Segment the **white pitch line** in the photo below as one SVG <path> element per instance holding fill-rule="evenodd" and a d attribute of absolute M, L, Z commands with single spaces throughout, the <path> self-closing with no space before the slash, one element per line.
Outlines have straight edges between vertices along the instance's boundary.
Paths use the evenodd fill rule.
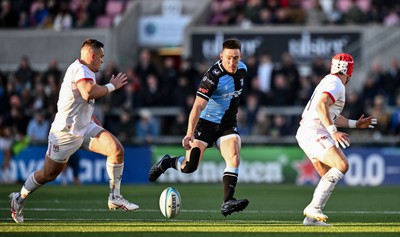
<path fill-rule="evenodd" d="M 103 209 L 93 209 L 85 208 L 81 209 L 77 208 L 27 208 L 24 210 L 31 211 L 46 212 L 50 211 L 61 212 L 78 212 L 76 211 L 85 212 L 108 212 L 109 210 L 105 208 Z M 395 215 L 400 214 L 400 211 L 326 211 L 326 213 L 330 213 L 359 214 L 380 214 Z M 265 213 L 286 214 L 297 214 L 302 212 L 300 211 L 294 211 L 286 210 L 278 211 L 258 210 L 260 211 L 254 210 L 247 210 L 244 212 L 255 214 Z M 219 210 L 189 210 L 181 209 L 180 212 L 189 213 L 219 213 Z M 157 209 L 140 209 L 135 212 L 154 212 L 152 213 L 161 212 Z M 9 211 L 11 208 L 0 208 L 0 211 Z"/>
<path fill-rule="evenodd" d="M 100 219 L 86 218 L 72 218 L 74 219 L 68 218 L 24 218 L 25 221 L 38 221 L 42 222 L 47 221 L 85 221 L 87 222 L 92 221 L 96 222 L 113 221 L 111 222 L 120 221 L 124 222 L 129 221 L 137 221 L 150 222 L 148 223 L 155 222 L 185 222 L 183 223 L 190 222 L 205 222 L 203 223 L 213 222 L 217 220 L 200 220 L 184 219 L 178 220 L 180 219 L 165 219 L 167 218 L 159 219 L 154 219 L 132 218 L 122 218 L 124 219 L 119 218 L 115 218 L 109 219 L 111 218 L 103 219 L 105 218 Z M 294 223 L 301 224 L 301 221 L 293 221 L 271 220 L 242 220 L 244 219 L 238 220 L 230 219 L 228 220 L 222 220 L 225 222 L 232 222 L 236 223 L 240 222 L 245 224 L 250 222 L 253 223 L 287 223 L 285 224 Z M 0 221 L 10 221 L 11 217 L 9 218 L 0 218 Z"/>

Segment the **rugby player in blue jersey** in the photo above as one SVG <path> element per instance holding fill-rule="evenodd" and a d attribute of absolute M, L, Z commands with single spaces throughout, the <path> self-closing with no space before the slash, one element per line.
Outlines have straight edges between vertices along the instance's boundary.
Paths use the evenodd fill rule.
<path fill-rule="evenodd" d="M 226 165 L 223 175 L 224 194 L 221 209 L 221 213 L 225 216 L 244 210 L 250 202 L 246 199 L 237 200 L 233 197 L 238 178 L 240 159 L 241 139 L 238 132 L 236 116 L 247 70 L 247 66 L 241 61 L 241 44 L 239 40 L 235 39 L 228 39 L 223 42 L 220 58 L 204 75 L 196 94 L 196 98 L 189 116 L 187 132 L 182 141 L 182 145 L 186 150 L 186 155 L 172 158 L 168 154 L 164 156 L 156 163 L 151 167 L 148 179 L 153 182 L 163 173 L 169 168 L 173 168 L 182 173 L 191 173 L 197 170 L 205 150 L 210 147 L 215 143 L 225 161 Z"/>

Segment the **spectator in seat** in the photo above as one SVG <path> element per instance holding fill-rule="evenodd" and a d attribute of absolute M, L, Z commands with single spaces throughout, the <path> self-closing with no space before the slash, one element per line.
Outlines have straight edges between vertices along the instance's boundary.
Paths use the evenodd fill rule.
<path fill-rule="evenodd" d="M 366 16 L 357 5 L 357 0 L 351 0 L 352 2 L 351 6 L 348 11 L 344 14 L 344 22 L 347 24 L 362 24 L 366 22 Z"/>
<path fill-rule="evenodd" d="M 160 124 L 158 120 L 154 118 L 151 111 L 147 109 L 142 109 L 139 113 L 140 118 L 138 122 L 136 124 L 136 130 L 135 132 L 136 136 L 136 140 L 141 144 L 152 144 L 154 143 L 154 139 L 160 136 Z"/>
<path fill-rule="evenodd" d="M 277 115 L 273 115 L 272 119 L 272 123 L 270 128 L 269 129 L 270 132 L 269 132 L 271 136 L 276 138 L 289 135 L 293 133 L 291 129 L 285 116 L 284 116 L 280 114 L 275 114 Z"/>
<path fill-rule="evenodd" d="M 34 117 L 29 121 L 26 134 L 28 136 L 30 140 L 30 144 L 35 145 L 43 145 L 47 144 L 48 132 L 49 132 L 50 124 L 48 120 L 46 119 L 45 114 L 43 111 L 39 111 L 35 112 Z"/>
<path fill-rule="evenodd" d="M 400 135 L 400 90 L 397 94 L 396 99 L 396 108 L 392 115 L 391 119 L 390 128 L 390 132 L 391 134 Z"/>
<path fill-rule="evenodd" d="M 0 27 L 3 28 L 14 28 L 18 27 L 19 21 L 19 16 L 17 12 L 13 10 L 9 0 L 2 0 L 1 4 L 0 21 Z"/>
<path fill-rule="evenodd" d="M 186 129 L 188 116 L 187 115 L 184 110 L 182 110 L 176 115 L 174 120 L 173 120 L 171 125 L 169 127 L 169 133 L 170 135 L 174 135 L 181 136 L 181 135 L 186 133 Z"/>
<path fill-rule="evenodd" d="M 151 74 L 147 76 L 146 81 L 145 87 L 142 91 L 142 96 L 141 100 L 144 107 L 155 107 L 164 105 L 165 96 L 172 96 L 170 95 L 164 95 L 162 90 L 159 85 L 159 81 L 155 74 Z"/>
<path fill-rule="evenodd" d="M 73 18 L 69 8 L 68 2 L 63 1 L 60 5 L 60 9 L 56 16 L 55 15 L 54 24 L 54 30 L 58 31 L 69 30 L 72 28 L 73 24 Z"/>
<path fill-rule="evenodd" d="M 388 104 L 392 106 L 396 105 L 396 97 L 397 93 L 400 89 L 400 67 L 397 59 L 393 58 L 391 61 L 389 69 L 388 69 L 384 78 L 383 85 L 385 92 L 386 97 L 387 96 L 388 100 Z"/>
<path fill-rule="evenodd" d="M 44 73 L 43 77 L 44 77 L 45 81 L 51 75 L 53 75 L 55 79 L 57 84 L 61 84 L 62 77 L 62 73 L 60 69 L 59 68 L 58 61 L 56 58 L 52 58 L 49 63 L 48 67 Z"/>
<path fill-rule="evenodd" d="M 33 13 L 31 17 L 31 19 L 32 25 L 38 27 L 36 28 L 41 28 L 44 24 L 46 22 L 46 18 L 49 16 L 49 12 L 47 6 L 46 8 L 46 4 L 45 0 L 37 0 L 36 3 L 36 8 Z"/>
<path fill-rule="evenodd" d="M 319 0 L 312 0 L 311 7 L 307 12 L 306 17 L 306 24 L 309 25 L 315 26 L 317 25 L 319 26 L 325 24 L 327 20 L 326 19 L 326 15 L 322 8 L 322 7 Z"/>
<path fill-rule="evenodd" d="M 0 175 L 0 183 L 11 183 L 12 181 L 10 175 L 10 164 L 12 157 L 12 145 L 14 141 L 13 137 L 14 135 L 12 131 L 14 130 L 6 123 L 6 122 L 4 117 L 0 115 L 0 150 L 2 153 L 3 158 L 1 166 Z"/>
<path fill-rule="evenodd" d="M 171 57 L 165 57 L 163 63 L 163 67 L 161 75 L 159 78 L 159 84 L 163 94 L 166 95 L 171 95 L 173 91 L 176 86 L 178 77 L 178 71 L 175 67 L 175 62 L 173 58 Z M 171 99 L 171 96 L 166 96 L 165 98 L 164 96 L 165 103 L 166 105 L 170 105 L 174 103 Z"/>
<path fill-rule="evenodd" d="M 143 48 L 140 52 L 139 58 L 138 62 L 134 68 L 135 73 L 139 78 L 141 82 L 141 84 L 146 86 L 146 78 L 151 74 L 156 75 L 157 77 L 158 73 L 157 69 L 155 65 L 152 61 L 150 50 L 146 48 Z"/>
<path fill-rule="evenodd" d="M 245 108 L 243 112 L 245 114 L 246 118 L 246 126 L 249 133 L 253 130 L 254 123 L 256 122 L 258 111 L 259 113 L 260 108 L 259 99 L 257 95 L 253 93 L 249 93 L 246 97 L 246 106 L 243 108 Z"/>
<path fill-rule="evenodd" d="M 385 98 L 383 95 L 376 95 L 374 99 L 373 105 L 370 111 L 370 115 L 373 117 L 377 118 L 379 122 L 376 127 L 376 131 L 379 132 L 379 135 L 386 134 L 389 128 L 390 117 L 389 113 L 387 109 Z"/>
<path fill-rule="evenodd" d="M 291 0 L 287 9 L 287 16 L 289 23 L 297 25 L 303 25 L 306 21 L 306 13 L 300 4 L 300 0 Z"/>
<path fill-rule="evenodd" d="M 29 57 L 25 55 L 21 57 L 21 59 L 18 67 L 15 73 L 15 75 L 17 83 L 24 87 L 29 88 L 31 88 L 33 84 L 34 76 L 35 78 L 36 73 L 31 67 Z"/>
<path fill-rule="evenodd" d="M 119 117 L 119 119 L 115 126 L 115 132 L 116 136 L 121 142 L 123 144 L 131 143 L 133 138 L 134 138 L 135 132 L 135 126 L 132 126 L 133 122 L 131 114 L 131 110 L 124 109 L 120 112 Z"/>

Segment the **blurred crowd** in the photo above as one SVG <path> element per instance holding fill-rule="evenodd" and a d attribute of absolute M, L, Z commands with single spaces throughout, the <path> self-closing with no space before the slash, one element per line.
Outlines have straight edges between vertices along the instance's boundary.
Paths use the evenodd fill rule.
<path fill-rule="evenodd" d="M 254 25 L 270 25 L 274 24 L 305 25 L 329 25 L 352 24 L 380 24 L 388 26 L 400 25 L 400 2 L 396 0 L 213 0 L 211 7 L 211 16 L 208 22 L 211 25 L 223 26 L 229 25 L 247 27 Z"/>
<path fill-rule="evenodd" d="M 155 55 L 148 49 L 142 49 L 139 55 L 138 63 L 125 71 L 129 79 L 129 84 L 122 89 L 96 101 L 95 113 L 106 128 L 112 132 L 125 144 L 152 144 L 157 137 L 174 135 L 181 136 L 186 132 L 188 114 L 195 97 L 196 89 L 204 73 L 210 65 L 202 64 L 194 65 L 190 59 L 178 59 L 174 57 L 164 57 L 154 61 Z M 285 52 L 279 62 L 273 62 L 270 55 L 266 53 L 258 56 L 250 56 L 244 59 L 248 67 L 248 76 L 245 81 L 244 95 L 238 116 L 239 132 L 243 135 L 265 135 L 277 137 L 295 134 L 300 117 L 299 112 L 281 114 L 268 112 L 268 108 L 285 107 L 289 110 L 295 106 L 303 107 L 308 101 L 315 86 L 329 71 L 330 62 L 316 58 L 312 64 L 312 73 L 308 75 L 301 75 L 297 66 L 289 54 Z M 27 56 L 23 56 L 16 71 L 8 72 L 0 72 L 0 98 L 3 103 L 0 104 L 0 146 L 13 148 L 14 153 L 28 144 L 46 144 L 50 123 L 56 114 L 58 93 L 65 69 L 60 69 L 55 59 L 50 62 L 47 70 L 40 72 L 33 69 Z M 361 91 L 347 91 L 347 100 L 343 115 L 356 120 L 361 114 L 376 116 L 379 122 L 376 132 L 381 135 L 400 134 L 400 63 L 394 58 L 390 67 L 384 68 L 377 62 L 371 64 L 369 72 Z M 112 75 L 121 71 L 115 63 L 109 61 L 97 75 L 97 83 L 106 84 Z M 154 108 L 167 108 L 170 112 L 162 116 L 154 115 Z M 349 83 L 360 83 L 355 80 Z"/>
<path fill-rule="evenodd" d="M 356 24 L 380 24 L 388 26 L 400 25 L 400 2 L 396 0 L 212 0 L 210 17 L 206 23 L 215 26 L 237 26 L 248 27 L 254 25 L 327 25 Z M 96 19 L 106 16 L 110 13 L 112 18 L 119 12 L 123 12 L 131 0 L 6 0 L 1 0 L 0 19 L 0 28 L 37 28 L 61 30 L 66 30 L 74 28 L 96 27 Z M 107 9 L 107 2 L 119 2 L 120 4 L 108 5 L 112 9 Z"/>
<path fill-rule="evenodd" d="M 74 28 L 82 28 L 95 27 L 97 18 L 109 14 L 110 12 L 112 18 L 118 13 L 123 11 L 129 1 L 130 0 L 1 0 L 0 13 L 0 28 L 35 28 L 61 30 L 68 30 Z M 106 9 L 107 3 L 110 1 L 117 1 L 121 4 L 115 4 L 113 9 L 110 10 Z"/>

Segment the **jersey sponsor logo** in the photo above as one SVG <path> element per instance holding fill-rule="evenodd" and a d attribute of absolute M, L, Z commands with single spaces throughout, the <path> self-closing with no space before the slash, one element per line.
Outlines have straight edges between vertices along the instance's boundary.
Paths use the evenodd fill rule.
<path fill-rule="evenodd" d="M 198 91 L 205 94 L 208 93 L 209 90 L 205 88 L 199 88 Z"/>
<path fill-rule="evenodd" d="M 323 136 L 319 138 L 315 141 L 317 142 L 321 145 L 324 150 L 326 148 L 323 142 L 325 140 L 329 138 L 327 136 Z"/>
<path fill-rule="evenodd" d="M 217 69 L 213 69 L 212 72 L 213 74 L 217 76 L 220 75 L 221 71 Z"/>
<path fill-rule="evenodd" d="M 240 90 L 225 94 L 222 95 L 223 100 L 227 100 L 233 98 L 239 97 L 241 94 L 242 93 L 242 89 L 240 89 Z"/>
<path fill-rule="evenodd" d="M 87 103 L 93 107 L 95 106 L 95 99 L 90 99 Z"/>
<path fill-rule="evenodd" d="M 215 85 L 215 83 L 210 79 L 206 76 L 204 76 L 202 80 L 203 81 L 208 83 L 212 85 Z"/>
<path fill-rule="evenodd" d="M 58 145 L 54 145 L 52 146 L 52 150 L 54 153 L 58 153 L 60 148 L 59 147 Z"/>

